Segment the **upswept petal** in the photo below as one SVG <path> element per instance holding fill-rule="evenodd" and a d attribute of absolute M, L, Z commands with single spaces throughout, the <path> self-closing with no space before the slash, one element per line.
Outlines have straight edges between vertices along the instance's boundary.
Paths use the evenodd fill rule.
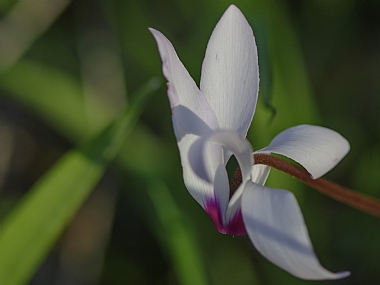
<path fill-rule="evenodd" d="M 212 130 L 219 128 L 219 125 L 215 115 L 203 94 L 198 88 L 186 69 L 178 57 L 170 41 L 160 32 L 154 29 L 150 28 L 151 33 L 155 37 L 163 64 L 163 73 L 168 81 L 168 95 L 172 111 L 174 129 L 178 142 L 187 134 L 194 134 L 198 136 L 204 135 Z"/>
<path fill-rule="evenodd" d="M 226 11 L 216 26 L 209 41 L 202 67 L 202 71 L 200 87 L 216 116 L 222 129 L 229 129 L 237 131 L 245 138 L 255 110 L 258 92 L 259 80 L 257 50 L 256 44 L 252 29 L 237 6 L 231 5 Z"/>
<path fill-rule="evenodd" d="M 229 192 L 228 177 L 225 187 L 223 187 L 223 183 L 219 182 L 223 179 L 223 174 L 220 169 L 224 168 L 223 154 L 223 150 L 220 146 L 212 144 L 208 144 L 204 146 L 204 169 L 207 169 L 210 176 L 210 180 L 206 181 L 198 176 L 194 171 L 189 160 L 190 155 L 189 154 L 190 148 L 200 137 L 191 134 L 187 134 L 178 143 L 178 147 L 180 151 L 181 162 L 183 170 L 183 176 L 186 187 L 194 199 L 204 208 L 209 200 L 215 198 L 215 191 L 224 192 Z"/>
<path fill-rule="evenodd" d="M 241 137 L 240 133 L 230 130 L 218 130 L 205 136 L 201 137 L 192 145 L 190 149 L 189 156 L 190 163 L 195 173 L 201 178 L 211 183 L 210 172 L 206 169 L 205 160 L 205 146 L 209 143 L 219 145 L 228 151 L 235 155 L 241 169 L 242 173 L 243 180 L 249 176 L 251 167 L 253 163 L 252 152 L 252 147 L 248 141 Z"/>
<path fill-rule="evenodd" d="M 314 180 L 322 176 L 329 171 L 346 155 L 350 148 L 348 141 L 338 133 L 330 129 L 318 126 L 308 125 L 299 125 L 285 130 L 276 136 L 267 147 L 257 151 L 254 153 L 276 153 L 288 157 L 301 164 L 311 175 Z"/>
<path fill-rule="evenodd" d="M 240 208 L 240 198 L 245 182 L 250 178 L 250 171 L 253 163 L 252 152 L 252 148 L 249 142 L 246 140 L 237 132 L 229 130 L 219 130 L 200 138 L 191 146 L 189 153 L 189 161 L 193 170 L 201 179 L 210 183 L 213 181 L 214 185 L 219 187 L 214 189 L 215 197 L 220 204 L 223 215 L 226 214 L 223 218 L 225 222 L 230 220 Z M 207 158 L 205 155 L 207 152 L 206 147 L 210 145 L 217 145 L 236 156 L 238 162 L 242 173 L 243 181 L 242 185 L 236 191 L 229 202 L 229 188 L 228 179 L 226 179 L 226 174 L 217 176 L 215 176 L 215 181 L 212 180 L 213 176 L 213 170 L 207 167 Z M 225 171 L 224 164 L 223 165 L 224 172 Z"/>
<path fill-rule="evenodd" d="M 297 277 L 303 279 L 313 280 L 336 279 L 342 278 L 347 276 L 351 273 L 345 272 L 333 273 L 325 269 L 319 262 L 314 252 L 302 214 L 298 204 L 294 196 L 291 192 L 284 190 L 271 188 L 248 182 L 242 198 L 242 213 L 245 226 L 252 243 L 261 254 L 276 265 Z"/>
<path fill-rule="evenodd" d="M 215 115 L 203 94 L 198 88 L 186 69 L 178 57 L 173 46 L 167 38 L 160 32 L 154 29 L 150 28 L 151 33 L 155 37 L 163 64 L 163 73 L 168 81 L 168 95 L 172 111 L 172 115 L 173 125 L 180 153 L 184 180 L 186 187 L 197 202 L 204 206 L 208 197 L 214 195 L 213 175 L 210 183 L 200 179 L 193 171 L 189 164 L 188 155 L 190 146 L 200 137 L 220 127 Z M 214 176 L 219 166 L 223 161 L 222 155 L 223 151 L 219 146 L 213 145 L 208 145 L 205 159 L 207 162 L 207 167 Z"/>

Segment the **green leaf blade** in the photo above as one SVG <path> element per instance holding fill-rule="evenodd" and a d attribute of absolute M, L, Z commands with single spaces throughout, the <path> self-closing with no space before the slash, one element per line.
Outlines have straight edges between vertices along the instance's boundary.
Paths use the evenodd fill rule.
<path fill-rule="evenodd" d="M 45 177 L 36 184 L 26 195 L 18 206 L 4 222 L 2 232 L 0 236 L 0 261 L 1 275 L 0 279 L 2 284 L 24 284 L 28 280 L 47 253 L 64 228 L 69 222 L 95 185 L 103 174 L 105 167 L 100 164 L 91 162 L 83 153 L 76 151 L 71 151 L 63 157 Z"/>
<path fill-rule="evenodd" d="M 137 93 L 129 108 L 93 139 L 82 145 L 78 150 L 74 149 L 66 153 L 28 192 L 5 219 L 0 234 L 0 284 L 15 285 L 25 284 L 36 270 L 54 243 L 79 209 L 103 175 L 109 162 L 115 158 L 127 135 L 137 121 L 150 95 L 162 84 L 154 79 L 149 81 Z"/>

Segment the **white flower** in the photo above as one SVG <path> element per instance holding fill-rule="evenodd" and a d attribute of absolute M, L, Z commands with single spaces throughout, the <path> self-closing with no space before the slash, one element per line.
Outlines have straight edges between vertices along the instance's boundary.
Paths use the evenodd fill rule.
<path fill-rule="evenodd" d="M 185 185 L 190 193 L 209 215 L 219 232 L 235 235 L 248 234 L 253 244 L 259 252 L 273 263 L 299 278 L 316 280 L 325 279 L 336 279 L 348 276 L 349 272 L 332 273 L 321 266 L 314 252 L 300 208 L 293 194 L 286 190 L 276 189 L 263 186 L 271 168 L 264 165 L 254 165 L 251 145 L 245 138 L 255 110 L 258 92 L 259 80 L 257 50 L 254 36 L 251 28 L 239 9 L 232 4 L 224 14 L 215 28 L 209 41 L 203 63 L 199 89 L 179 59 L 170 41 L 159 31 L 150 29 L 157 42 L 163 65 L 163 72 L 168 82 L 168 95 L 170 102 L 174 129 L 180 153 Z M 316 179 L 332 169 L 345 155 L 349 149 L 349 144 L 339 133 L 326 128 L 308 125 L 300 125 L 286 130 L 275 137 L 269 146 L 254 153 L 276 153 L 289 157 L 300 164 Z M 226 166 L 231 155 L 236 155 L 242 174 L 242 183 L 231 198 Z"/>

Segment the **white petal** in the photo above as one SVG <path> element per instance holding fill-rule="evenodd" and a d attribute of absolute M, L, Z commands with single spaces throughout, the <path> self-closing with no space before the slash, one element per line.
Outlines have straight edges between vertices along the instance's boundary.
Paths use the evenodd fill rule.
<path fill-rule="evenodd" d="M 225 167 L 224 164 L 220 164 L 217 170 L 216 171 L 214 178 L 214 185 L 213 190 L 214 198 L 218 203 L 222 217 L 222 219 L 224 223 L 226 222 L 225 217 L 226 219 L 225 215 L 227 211 L 228 204 L 230 196 L 230 188 L 229 184 L 228 175 Z"/>
<path fill-rule="evenodd" d="M 154 37 L 155 37 L 163 64 L 163 71 L 164 75 L 168 81 L 168 95 L 172 111 L 172 116 L 175 134 L 178 142 L 187 134 L 193 134 L 199 136 L 203 135 L 219 127 L 215 114 L 211 109 L 203 94 L 198 88 L 186 69 L 178 57 L 173 46 L 167 38 L 159 31 L 149 28 Z"/>
<path fill-rule="evenodd" d="M 207 182 L 199 178 L 194 172 L 190 166 L 188 156 L 190 146 L 200 137 L 219 127 L 216 117 L 205 98 L 203 94 L 198 88 L 186 69 L 178 57 L 170 41 L 160 32 L 154 29 L 150 29 L 157 43 L 163 64 L 163 71 L 164 75 L 168 81 L 168 95 L 172 111 L 172 115 L 173 125 L 180 153 L 183 170 L 184 183 L 191 194 L 203 207 L 209 198 L 214 196 L 214 187 L 213 182 L 214 176 L 220 164 L 224 164 L 223 157 L 223 151 L 220 146 L 212 145 L 208 145 L 206 157 L 207 163 L 207 167 L 212 174 L 211 182 Z"/>
<path fill-rule="evenodd" d="M 224 167 L 223 154 L 223 150 L 220 146 L 212 144 L 208 144 L 204 146 L 204 169 L 207 169 L 210 176 L 210 180 L 206 181 L 198 176 L 194 171 L 189 160 L 189 153 L 191 145 L 195 142 L 199 140 L 199 137 L 194 135 L 188 134 L 182 138 L 178 145 L 180 152 L 181 162 L 183 170 L 183 176 L 186 187 L 195 200 L 204 207 L 209 200 L 215 198 L 215 191 L 214 180 L 217 179 L 218 188 L 220 192 L 229 192 L 228 177 L 225 190 L 221 189 L 223 184 L 219 181 L 223 178 L 223 173 L 219 170 L 221 166 Z"/>
<path fill-rule="evenodd" d="M 241 202 L 242 194 L 245 189 L 246 183 L 244 180 L 231 198 L 229 204 L 228 203 L 228 208 L 226 216 L 227 221 L 229 221 L 241 207 Z M 258 165 L 253 165 L 251 168 L 251 176 L 250 178 L 252 182 L 262 185 L 264 185 L 269 175 L 271 167 L 265 165 L 257 164 Z"/>
<path fill-rule="evenodd" d="M 253 116 L 256 105 L 259 82 L 257 50 L 254 36 L 250 26 L 239 9 L 232 4 L 226 11 L 218 23 L 213 32 L 208 44 L 205 57 L 202 68 L 202 72 L 200 88 L 206 97 L 218 120 L 221 128 L 239 131 L 243 137 L 245 137 Z"/>
<path fill-rule="evenodd" d="M 251 178 L 252 182 L 262 185 L 264 185 L 269 175 L 271 167 L 270 167 L 266 165 L 256 164 L 257 165 L 253 165 L 251 171 Z"/>
<path fill-rule="evenodd" d="M 227 215 L 223 218 L 228 221 L 233 218 L 236 213 L 240 208 L 240 199 L 245 183 L 249 179 L 250 175 L 251 167 L 253 163 L 252 150 L 251 146 L 247 140 L 243 139 L 238 132 L 226 130 L 219 130 L 209 135 L 202 137 L 191 146 L 189 154 L 189 162 L 194 172 L 202 179 L 207 182 L 212 183 L 220 188 L 214 189 L 215 197 L 220 203 L 222 211 Z M 213 182 L 213 169 L 209 168 L 207 158 L 206 145 L 219 145 L 235 156 L 239 164 L 242 174 L 243 182 L 231 198 L 229 202 L 229 185 L 227 175 L 221 175 L 215 176 L 215 181 Z M 226 212 L 227 204 L 228 203 L 228 208 Z"/>
<path fill-rule="evenodd" d="M 348 276 L 349 272 L 332 273 L 324 268 L 319 262 L 314 252 L 302 214 L 298 204 L 294 196 L 291 192 L 284 190 L 271 188 L 248 182 L 242 197 L 242 211 L 244 223 L 249 236 L 256 249 L 265 257 L 273 263 L 290 273 L 299 278 L 312 280 L 337 279 Z"/>
<path fill-rule="evenodd" d="M 346 155 L 350 148 L 348 141 L 338 133 L 330 129 L 318 126 L 308 125 L 299 125 L 285 130 L 276 136 L 267 147 L 255 152 L 256 153 L 276 153 L 288 157 L 301 164 L 312 176 L 315 179 L 320 177 L 329 171 Z"/>
<path fill-rule="evenodd" d="M 195 173 L 201 178 L 211 183 L 211 172 L 207 169 L 206 162 L 206 153 L 205 146 L 211 143 L 224 147 L 226 151 L 228 151 L 235 155 L 240 167 L 242 174 L 243 180 L 250 176 L 250 170 L 253 163 L 253 159 L 251 154 L 252 148 L 248 141 L 242 138 L 240 134 L 234 131 L 226 130 L 219 130 L 203 137 L 202 137 L 193 144 L 190 149 L 189 156 L 189 160 L 192 167 Z"/>

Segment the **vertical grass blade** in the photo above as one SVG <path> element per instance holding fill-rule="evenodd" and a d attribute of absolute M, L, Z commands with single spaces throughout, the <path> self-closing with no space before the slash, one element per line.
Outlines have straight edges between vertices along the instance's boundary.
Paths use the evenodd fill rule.
<path fill-rule="evenodd" d="M 157 234 L 168 251 L 170 255 L 178 277 L 183 285 L 194 285 L 192 284 L 203 285 L 208 284 L 203 264 L 199 250 L 199 246 L 196 244 L 194 234 L 189 226 L 189 221 L 184 217 L 182 215 L 165 184 L 160 181 L 154 181 L 149 187 L 148 192 L 158 216 L 160 226 L 156 228 Z"/>

